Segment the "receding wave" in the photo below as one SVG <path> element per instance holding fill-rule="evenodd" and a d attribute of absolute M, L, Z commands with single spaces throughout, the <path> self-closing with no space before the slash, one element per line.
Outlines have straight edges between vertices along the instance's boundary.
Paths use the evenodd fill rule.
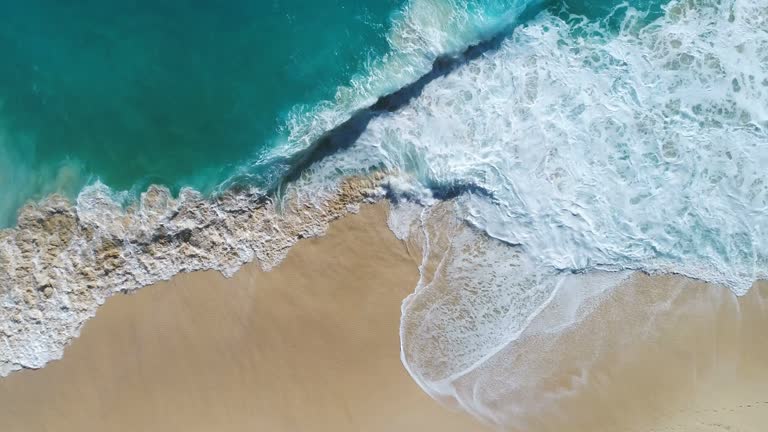
<path fill-rule="evenodd" d="M 470 47 L 494 37 L 513 25 L 522 13 L 543 3 L 537 0 L 475 0 L 469 1 L 411 0 L 392 18 L 392 27 L 386 36 L 389 47 L 385 55 L 372 59 L 352 78 L 350 83 L 339 87 L 333 99 L 317 103 L 298 105 L 291 109 L 273 146 L 256 160 L 243 164 L 219 190 L 225 189 L 233 184 L 251 181 L 254 173 L 277 172 L 261 184 L 269 185 L 282 179 L 283 170 L 288 170 L 297 154 L 308 151 L 326 133 L 340 126 L 358 112 L 375 105 L 379 98 L 395 93 L 427 75 L 436 67 L 435 62 L 442 57 L 460 56 Z"/>
<path fill-rule="evenodd" d="M 39 368 L 51 360 L 60 358 L 67 343 L 78 334 L 82 325 L 111 294 L 128 292 L 183 272 L 212 269 L 230 276 L 245 263 L 254 261 L 267 271 L 280 262 L 294 243 L 300 239 L 322 235 L 331 221 L 355 210 L 360 203 L 376 198 L 379 175 L 374 177 L 341 179 L 324 193 L 308 188 L 313 193 L 304 192 L 300 182 L 291 187 L 278 202 L 253 190 L 239 189 L 209 200 L 190 188 L 183 190 L 178 198 L 174 198 L 168 189 L 154 186 L 142 194 L 138 202 L 130 201 L 125 208 L 110 189 L 100 184 L 87 187 L 80 195 L 76 206 L 58 195 L 22 208 L 17 228 L 0 231 L 0 330 L 4 337 L 0 348 L 0 377 L 20 368 Z"/>
<path fill-rule="evenodd" d="M 623 3 L 599 20 L 548 10 L 519 27 L 494 50 L 427 85 L 418 97 L 400 111 L 374 118 L 355 145 L 361 166 L 373 162 L 400 175 L 393 187 L 426 205 L 417 216 L 398 215 L 393 218 L 407 224 L 395 231 L 415 240 L 425 252 L 421 284 L 404 305 L 401 332 L 404 364 L 424 389 L 437 398 L 449 398 L 476 415 L 492 422 L 498 419 L 493 400 L 477 400 L 474 396 L 492 391 L 486 385 L 514 387 L 515 382 L 488 378 L 503 371 L 489 366 L 491 357 L 497 366 L 515 351 L 504 351 L 563 287 L 583 283 L 600 287 L 580 302 L 621 283 L 625 270 L 682 274 L 728 286 L 735 294 L 743 294 L 768 271 L 768 245 L 763 234 L 768 227 L 765 165 L 768 149 L 768 6 L 761 0 L 670 2 L 659 17 Z M 434 216 L 433 189 L 455 184 L 473 186 L 451 203 L 453 216 Z M 606 280 L 571 281 L 575 274 L 613 270 Z"/>

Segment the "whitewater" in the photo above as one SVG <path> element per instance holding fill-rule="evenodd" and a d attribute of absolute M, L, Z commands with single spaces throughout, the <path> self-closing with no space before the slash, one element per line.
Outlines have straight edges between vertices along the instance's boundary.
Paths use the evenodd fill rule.
<path fill-rule="evenodd" d="M 768 272 L 768 181 L 764 168 L 768 162 L 768 3 L 764 0 L 708 0 L 607 4 L 592 8 L 577 2 L 470 1 L 412 0 L 393 16 L 385 55 L 372 59 L 327 101 L 293 107 L 269 149 L 241 164 L 213 189 L 221 195 L 244 188 L 249 195 L 233 204 L 207 203 L 188 189 L 178 198 L 163 195 L 163 210 L 146 212 L 140 200 L 129 227 L 118 223 L 132 199 L 97 182 L 82 190 L 75 212 L 86 216 L 93 230 L 124 238 L 130 258 L 150 269 L 132 238 L 150 239 L 158 226 L 174 234 L 214 219 L 223 225 L 255 207 L 255 196 L 269 191 L 278 215 L 281 201 L 299 195 L 302 204 L 321 209 L 346 178 L 377 173 L 375 199 L 387 195 L 394 203 L 389 225 L 402 240 L 415 243 L 424 253 L 419 285 L 404 303 L 400 332 L 403 364 L 423 389 L 435 398 L 453 401 L 480 418 L 497 423 L 503 416 L 475 395 L 488 390 L 487 377 L 499 372 L 502 354 L 559 293 L 571 290 L 575 304 L 545 331 L 557 332 L 580 320 L 581 308 L 626 279 L 631 271 L 681 274 L 726 286 L 740 296 Z M 229 246 L 226 267 L 209 255 L 189 268 L 179 263 L 178 271 L 217 267 L 230 273 L 245 261 L 256 259 L 270 239 L 266 236 Z M 166 220 L 186 208 L 186 201 L 206 210 L 177 227 Z M 41 363 L 60 354 L 60 339 L 34 360 Z M 148 272 L 137 286 L 171 275 Z M 226 242 L 237 242 L 238 230 L 226 228 Z M 321 234 L 330 216 L 324 216 L 311 235 Z M 282 246 L 296 241 L 280 237 Z M 67 321 L 76 330 L 82 321 Z M 286 177 L 294 181 L 286 193 Z"/>
<path fill-rule="evenodd" d="M 432 397 L 451 400 L 479 417 L 492 422 L 504 417 L 481 395 L 509 393 L 519 382 L 499 380 L 501 355 L 561 290 L 574 293 L 570 309 L 550 331 L 562 330 L 582 319 L 590 304 L 638 270 L 653 274 L 677 273 L 726 286 L 739 295 L 745 294 L 755 280 L 766 278 L 768 259 L 765 164 L 768 160 L 768 4 L 760 0 L 669 2 L 659 15 L 620 3 L 601 19 L 591 19 L 562 10 L 546 10 L 516 27 L 496 48 L 426 85 L 406 107 L 374 118 L 350 150 L 320 165 L 349 173 L 374 167 L 396 173 L 387 184 L 393 196 L 401 198 L 390 223 L 401 238 L 420 244 L 423 251 L 422 278 L 414 294 L 404 302 L 401 329 L 403 361 L 412 376 Z M 455 217 L 445 216 L 444 204 L 434 204 L 449 196 Z"/>

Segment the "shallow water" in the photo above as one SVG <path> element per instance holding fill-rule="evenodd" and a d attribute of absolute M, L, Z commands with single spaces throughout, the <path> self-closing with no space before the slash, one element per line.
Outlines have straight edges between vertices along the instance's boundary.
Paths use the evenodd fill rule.
<path fill-rule="evenodd" d="M 1 67 L 0 76 L 0 223 L 12 223 L 16 208 L 26 200 L 57 191 L 72 197 L 87 183 L 97 178 L 115 190 L 144 190 L 151 182 L 171 187 L 190 186 L 206 193 L 231 175 L 236 166 L 258 157 L 274 145 L 289 110 L 297 104 L 311 104 L 333 97 L 338 86 L 348 83 L 369 59 L 383 54 L 391 16 L 401 6 L 402 0 L 360 1 L 341 0 L 258 2 L 242 0 L 222 3 L 174 0 L 127 2 L 33 0 L 22 2 L 3 2 L 0 9 L 5 19 L 0 34 Z"/>
<path fill-rule="evenodd" d="M 520 245 L 544 266 L 563 271 L 640 269 L 650 271 L 673 271 L 722 283 L 741 294 L 768 269 L 768 244 L 763 234 L 768 228 L 768 188 L 763 170 L 768 157 L 768 7 L 763 0 L 738 0 L 724 3 L 671 3 L 662 18 L 650 19 L 647 13 L 620 6 L 621 26 L 614 28 L 611 21 L 586 21 L 575 16 L 565 20 L 546 11 L 518 29 L 499 48 L 433 82 L 406 109 L 373 120 L 356 145 L 361 167 L 377 159 L 382 166 L 404 173 L 398 184 L 401 189 L 429 188 L 422 196 L 448 189 L 465 190 L 464 215 L 469 222 L 506 243 Z M 354 167 L 354 156 L 346 159 Z"/>

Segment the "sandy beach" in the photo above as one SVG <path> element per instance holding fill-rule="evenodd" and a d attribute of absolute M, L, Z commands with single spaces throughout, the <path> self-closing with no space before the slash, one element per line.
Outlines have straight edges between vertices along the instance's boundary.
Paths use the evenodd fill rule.
<path fill-rule="evenodd" d="M 230 280 L 215 272 L 183 274 L 130 295 L 112 296 L 66 350 L 64 358 L 38 370 L 20 371 L 0 380 L 0 430 L 5 432 L 70 431 L 356 431 L 413 431 L 434 430 L 464 432 L 488 430 L 466 414 L 448 411 L 423 393 L 400 364 L 398 327 L 401 301 L 416 285 L 418 274 L 414 261 L 386 226 L 386 207 L 378 204 L 335 223 L 325 237 L 303 241 L 291 250 L 287 259 L 275 270 L 265 273 L 253 265 L 245 266 Z"/>
<path fill-rule="evenodd" d="M 0 430 L 12 432 L 63 431 L 420 431 L 469 432 L 494 430 L 463 413 L 450 411 L 427 396 L 410 378 L 400 362 L 398 329 L 401 302 L 416 286 L 418 256 L 412 256 L 386 227 L 386 205 L 378 204 L 335 222 L 324 237 L 300 241 L 276 270 L 265 272 L 248 264 L 229 280 L 215 272 L 185 273 L 132 294 L 111 297 L 68 348 L 63 358 L 39 370 L 23 370 L 0 380 Z M 559 335 L 548 335 L 534 331 L 550 324 L 566 300 L 557 298 L 522 337 L 487 365 L 498 369 L 498 379 L 536 378 L 515 393 L 498 395 L 497 406 L 527 407 L 524 413 L 506 421 L 508 429 L 529 432 L 654 431 L 658 432 L 761 431 L 768 422 L 768 339 L 767 286 L 760 285 L 740 299 L 725 289 L 679 277 L 654 277 L 638 274 L 595 307 L 582 323 Z"/>

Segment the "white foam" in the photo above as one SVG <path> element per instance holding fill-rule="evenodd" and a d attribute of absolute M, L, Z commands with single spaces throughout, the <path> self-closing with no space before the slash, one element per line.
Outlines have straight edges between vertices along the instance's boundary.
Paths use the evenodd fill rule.
<path fill-rule="evenodd" d="M 152 186 L 135 201 L 128 192 L 115 192 L 98 182 L 83 189 L 74 206 L 61 196 L 51 196 L 39 203 L 27 205 L 22 209 L 17 227 L 0 231 L 0 377 L 20 368 L 41 368 L 49 361 L 60 358 L 66 345 L 76 336 L 84 323 L 108 297 L 116 293 L 132 291 L 183 272 L 212 269 L 230 277 L 245 263 L 255 261 L 266 271 L 280 263 L 293 245 L 300 239 L 323 235 L 331 221 L 357 209 L 359 203 L 380 193 L 375 187 L 376 176 L 369 181 L 355 180 L 340 187 L 338 178 L 334 185 L 308 177 L 293 184 L 285 191 L 285 200 L 279 206 L 254 190 L 238 190 L 210 199 L 191 189 L 183 189 L 176 199 L 167 188 Z"/>
<path fill-rule="evenodd" d="M 416 203 L 405 201 L 392 206 L 390 209 L 388 216 L 388 226 L 398 239 L 403 241 L 408 239 L 412 228 L 420 218 L 423 211 L 424 211 L 424 207 Z"/>
<path fill-rule="evenodd" d="M 726 284 L 741 295 L 768 265 L 768 184 L 764 171 L 768 158 L 768 37 L 761 0 L 735 0 L 720 6 L 699 1 L 692 9 L 673 2 L 665 17 L 647 26 L 639 25 L 640 13 L 629 11 L 620 35 L 608 35 L 599 24 L 576 24 L 584 36 L 574 37 L 574 26 L 545 13 L 527 26 L 518 29 L 500 49 L 427 86 L 419 98 L 402 111 L 373 120 L 354 150 L 370 159 L 372 153 L 393 171 L 411 172 L 424 184 L 470 183 L 487 189 L 494 197 L 471 196 L 467 204 L 467 219 L 493 236 L 523 247 L 539 263 L 557 269 L 629 268 L 682 273 Z"/>
<path fill-rule="evenodd" d="M 442 208 L 424 210 L 418 220 L 413 219 L 412 225 L 420 225 L 426 258 L 420 269 L 422 277 L 414 295 L 404 301 L 401 327 L 401 339 L 405 363 L 416 380 L 434 396 L 443 392 L 442 387 L 473 368 L 500 349 L 522 332 L 538 310 L 546 304 L 556 290 L 560 276 L 536 266 L 519 248 L 511 247 L 443 214 Z"/>
<path fill-rule="evenodd" d="M 387 36 L 388 48 L 383 56 L 371 59 L 359 73 L 352 77 L 351 82 L 338 88 L 333 99 L 309 105 L 297 105 L 290 112 L 283 127 L 280 141 L 271 147 L 271 151 L 254 163 L 263 166 L 307 148 L 323 134 L 349 119 L 354 112 L 371 106 L 380 97 L 392 93 L 417 80 L 431 70 L 434 62 L 439 56 L 460 54 L 470 46 L 485 40 L 511 24 L 526 7 L 539 0 L 473 0 L 469 1 L 445 0 L 409 0 L 394 16 Z"/>
<path fill-rule="evenodd" d="M 460 198 L 459 215 L 491 238 L 456 224 L 441 229 L 429 228 L 429 210 L 395 222 L 419 225 L 421 234 L 425 255 L 419 287 L 404 303 L 401 330 L 403 363 L 417 382 L 433 397 L 452 399 L 470 412 L 492 422 L 504 422 L 515 416 L 514 407 L 499 412 L 483 395 L 525 389 L 545 367 L 511 371 L 503 365 L 516 354 L 507 350 L 525 329 L 546 338 L 577 324 L 626 273 L 581 277 L 569 272 L 643 270 L 652 273 L 679 273 L 728 286 L 737 294 L 744 294 L 756 279 L 765 277 L 768 265 L 768 179 L 764 170 L 768 160 L 768 6 L 764 0 L 670 2 L 663 17 L 648 24 L 643 14 L 627 8 L 620 32 L 611 34 L 603 24 L 576 19 L 569 23 L 546 12 L 516 31 L 500 48 L 431 83 L 405 109 L 375 118 L 351 150 L 337 160 L 346 169 L 363 169 L 375 163 L 420 185 L 471 184 L 488 191 L 484 194 L 466 193 Z M 533 322 L 559 289 L 572 289 L 561 298 L 551 319 Z M 395 190 L 415 190 L 399 184 Z M 451 246 L 439 247 L 449 237 Z"/>

